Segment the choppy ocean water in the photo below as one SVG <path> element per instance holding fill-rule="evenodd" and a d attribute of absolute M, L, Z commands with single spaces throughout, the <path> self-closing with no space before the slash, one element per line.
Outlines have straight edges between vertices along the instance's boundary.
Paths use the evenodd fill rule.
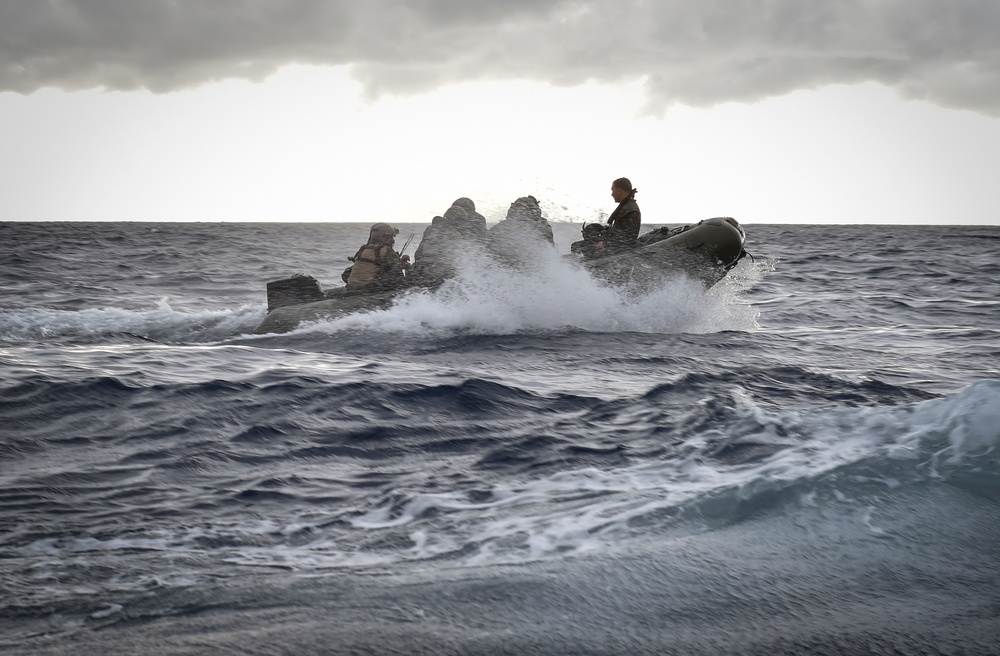
<path fill-rule="evenodd" d="M 580 226 L 555 224 L 559 252 L 531 279 L 481 265 L 463 272 L 459 283 L 379 312 L 313 325 L 287 335 L 251 336 L 265 312 L 264 282 L 304 271 L 332 287 L 368 230 L 361 224 L 0 224 L 0 650 L 12 654 L 175 654 L 432 653 L 439 654 L 1000 653 L 1000 227 L 746 225 L 748 258 L 709 293 L 681 278 L 639 299 L 599 287 L 561 259 Z M 417 239 L 424 225 L 401 225 Z"/>

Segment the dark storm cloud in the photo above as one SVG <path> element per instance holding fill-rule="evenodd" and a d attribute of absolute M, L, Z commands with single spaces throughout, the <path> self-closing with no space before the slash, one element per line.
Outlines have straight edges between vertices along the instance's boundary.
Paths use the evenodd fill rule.
<path fill-rule="evenodd" d="M 43 87 L 174 90 L 232 77 L 260 80 L 287 63 L 349 64 L 371 94 L 417 92 L 446 82 L 479 79 L 533 79 L 565 85 L 596 81 L 645 79 L 653 109 L 677 102 L 704 106 L 725 101 L 750 101 L 803 88 L 874 80 L 897 89 L 902 95 L 1000 116 L 1000 4 L 994 0 L 846 0 L 824 3 L 799 0 L 502 0 L 29 0 L 0 0 L 0 89 L 27 93 Z"/>

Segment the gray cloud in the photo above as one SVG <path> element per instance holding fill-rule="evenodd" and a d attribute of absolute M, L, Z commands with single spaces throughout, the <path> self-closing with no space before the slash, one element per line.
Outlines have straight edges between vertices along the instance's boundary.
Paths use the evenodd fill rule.
<path fill-rule="evenodd" d="M 232 77 L 260 80 L 288 63 L 331 65 L 348 64 L 370 94 L 420 92 L 448 82 L 479 79 L 530 79 L 565 85 L 594 81 L 645 79 L 652 111 L 676 103 L 708 105 L 726 101 L 749 101 L 833 83 L 881 82 L 907 97 L 1000 116 L 1000 4 L 992 0 L 842 0 L 826 3 L 791 0 L 504 0 L 348 0 L 0 0 L 0 90 L 28 93 L 43 87 L 171 91 Z"/>

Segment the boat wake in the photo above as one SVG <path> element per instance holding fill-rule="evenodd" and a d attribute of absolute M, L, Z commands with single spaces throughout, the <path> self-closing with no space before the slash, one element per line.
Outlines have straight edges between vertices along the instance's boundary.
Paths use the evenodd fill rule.
<path fill-rule="evenodd" d="M 638 292 L 627 287 L 611 287 L 594 280 L 587 271 L 565 257 L 551 252 L 540 255 L 533 270 L 520 272 L 502 267 L 481 252 L 464 261 L 456 276 L 434 291 L 420 291 L 402 295 L 388 309 L 361 312 L 337 319 L 308 322 L 293 332 L 300 334 L 361 331 L 416 334 L 438 337 L 460 333 L 488 335 L 574 330 L 589 332 L 693 333 L 700 334 L 730 330 L 755 331 L 759 312 L 742 298 L 774 265 L 765 259 L 754 263 L 744 260 L 718 284 L 707 292 L 699 282 L 679 274 L 653 290 Z M 0 310 L 0 339 L 7 343 L 36 342 L 104 343 L 144 339 L 168 344 L 217 343 L 248 336 L 267 312 L 263 304 L 246 303 L 237 307 L 212 310 L 179 308 L 163 297 L 147 309 L 107 307 L 72 310 L 36 307 Z"/>
<path fill-rule="evenodd" d="M 263 306 L 250 304 L 215 310 L 178 310 L 165 299 L 160 299 L 152 309 L 130 309 L 118 307 L 91 308 L 80 310 L 66 310 L 46 308 L 24 308 L 0 311 L 0 340 L 7 343 L 31 342 L 112 343 L 140 339 L 173 344 L 218 342 L 237 335 L 248 333 L 264 314 Z"/>

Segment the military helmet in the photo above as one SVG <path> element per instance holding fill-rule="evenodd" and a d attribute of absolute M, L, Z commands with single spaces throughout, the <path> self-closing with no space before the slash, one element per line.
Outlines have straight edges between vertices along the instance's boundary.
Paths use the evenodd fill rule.
<path fill-rule="evenodd" d="M 391 244 L 394 240 L 395 236 L 400 231 L 387 223 L 380 222 L 375 224 L 371 227 L 369 239 L 369 243 L 376 243 Z"/>

